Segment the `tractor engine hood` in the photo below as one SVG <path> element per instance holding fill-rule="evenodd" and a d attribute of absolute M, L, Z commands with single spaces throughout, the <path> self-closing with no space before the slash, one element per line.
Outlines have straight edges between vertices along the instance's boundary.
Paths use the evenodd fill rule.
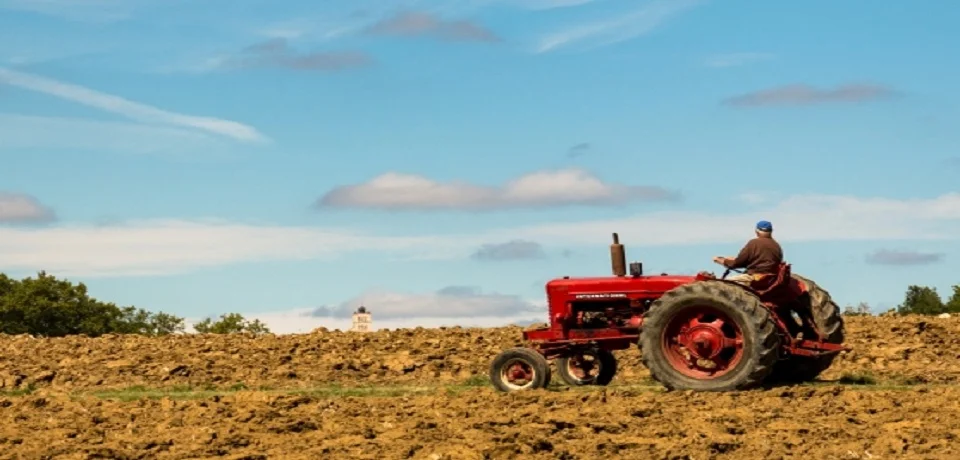
<path fill-rule="evenodd" d="M 678 286 L 696 281 L 701 278 L 694 275 L 653 275 L 655 276 L 607 277 L 583 277 L 577 278 L 565 277 L 549 281 L 546 285 L 547 292 L 585 295 L 594 294 L 601 298 L 607 298 L 621 294 L 647 292 L 666 292 Z"/>

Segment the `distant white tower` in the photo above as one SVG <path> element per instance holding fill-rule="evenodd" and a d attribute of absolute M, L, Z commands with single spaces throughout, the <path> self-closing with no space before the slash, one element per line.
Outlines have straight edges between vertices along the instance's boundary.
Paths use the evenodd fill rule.
<path fill-rule="evenodd" d="M 352 316 L 352 325 L 350 331 L 353 332 L 369 332 L 372 324 L 372 314 L 366 310 L 365 306 L 360 306 Z"/>

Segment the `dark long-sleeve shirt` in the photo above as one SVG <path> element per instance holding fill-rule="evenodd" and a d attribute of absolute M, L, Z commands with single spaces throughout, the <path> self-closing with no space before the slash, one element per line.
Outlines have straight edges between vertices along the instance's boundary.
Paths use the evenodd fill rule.
<path fill-rule="evenodd" d="M 736 269 L 745 268 L 747 273 L 752 274 L 776 274 L 783 259 L 783 254 L 781 246 L 772 238 L 764 238 L 759 237 L 749 240 L 733 261 L 723 264 L 728 268 Z"/>

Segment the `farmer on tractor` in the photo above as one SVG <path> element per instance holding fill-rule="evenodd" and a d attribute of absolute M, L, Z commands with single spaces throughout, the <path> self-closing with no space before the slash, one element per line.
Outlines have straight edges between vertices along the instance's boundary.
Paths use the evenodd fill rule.
<path fill-rule="evenodd" d="M 776 276 L 780 265 L 783 260 L 783 254 L 781 246 L 772 236 L 773 228 L 769 221 L 761 220 L 756 225 L 755 231 L 756 237 L 747 242 L 735 258 L 719 256 L 713 258 L 713 261 L 729 269 L 745 269 L 744 273 L 729 276 L 725 279 L 749 286 L 755 282 L 770 276 Z"/>

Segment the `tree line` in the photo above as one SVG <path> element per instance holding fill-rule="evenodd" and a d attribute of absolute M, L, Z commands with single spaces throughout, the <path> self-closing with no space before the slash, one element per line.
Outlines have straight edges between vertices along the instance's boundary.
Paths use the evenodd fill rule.
<path fill-rule="evenodd" d="M 148 336 L 159 336 L 185 332 L 185 318 L 162 312 L 152 312 L 133 306 L 119 306 L 113 303 L 100 301 L 90 296 L 84 283 L 75 284 L 67 280 L 62 280 L 41 271 L 37 276 L 17 280 L 0 273 L 0 334 L 26 334 L 48 337 L 61 337 L 69 335 L 84 335 L 94 337 L 106 334 L 138 334 Z M 270 333 L 266 325 L 258 320 L 249 321 L 236 312 L 219 316 L 218 321 L 208 317 L 191 326 L 196 333 L 252 333 L 259 334 Z"/>
<path fill-rule="evenodd" d="M 937 315 L 945 313 L 952 314 L 960 314 L 960 285 L 952 285 L 952 294 L 945 302 L 935 288 L 926 286 L 910 285 L 907 289 L 904 299 L 897 307 L 890 309 L 887 313 L 894 313 L 902 315 L 910 314 L 931 315 Z M 862 302 L 856 306 L 846 306 L 843 313 L 850 316 L 871 315 L 871 309 L 866 303 Z"/>
<path fill-rule="evenodd" d="M 152 312 L 133 306 L 121 306 L 91 298 L 84 283 L 74 283 L 40 272 L 37 276 L 17 280 L 0 273 L 0 334 L 26 334 L 49 337 L 73 335 L 99 336 L 105 334 L 138 334 L 148 336 L 158 336 L 185 332 L 185 318 L 162 312 Z M 945 313 L 960 314 L 960 285 L 952 286 L 953 293 L 945 302 L 934 287 L 911 285 L 907 290 L 903 302 L 886 313 L 933 315 Z M 245 333 L 263 334 L 270 333 L 269 328 L 259 320 L 248 320 L 238 313 L 226 313 L 215 320 L 208 317 L 191 326 L 195 332 L 216 334 Z M 862 302 L 856 306 L 846 306 L 843 315 L 871 315 L 870 306 Z"/>

